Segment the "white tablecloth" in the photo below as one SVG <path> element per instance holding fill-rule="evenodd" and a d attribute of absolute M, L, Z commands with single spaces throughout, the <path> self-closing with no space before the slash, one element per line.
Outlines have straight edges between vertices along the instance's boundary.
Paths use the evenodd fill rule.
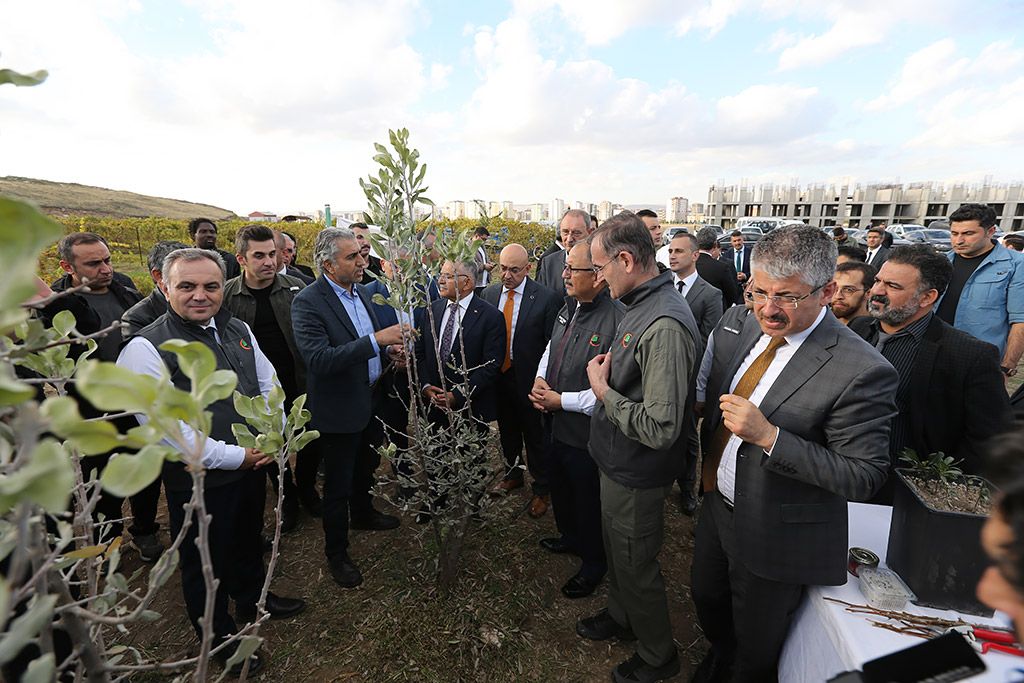
<path fill-rule="evenodd" d="M 861 605 L 867 604 L 855 577 L 849 576 L 844 586 L 810 586 L 795 616 L 780 659 L 779 672 L 780 683 L 821 683 L 844 671 L 859 669 L 863 663 L 922 642 L 920 638 L 905 635 L 872 626 L 867 621 L 868 615 L 847 612 L 844 606 L 824 600 L 825 596 Z M 849 546 L 863 547 L 876 553 L 884 563 L 892 507 L 851 503 L 849 517 Z M 989 653 L 980 656 L 988 669 L 986 673 L 970 678 L 972 682 L 1004 683 L 1009 680 L 1020 680 L 1007 674 L 1018 668 L 1024 669 L 1024 658 L 998 653 Z M 950 619 L 958 619 L 958 613 L 924 608 L 908 603 L 904 611 Z M 1004 626 L 1005 622 L 968 615 L 963 618 L 972 623 Z"/>

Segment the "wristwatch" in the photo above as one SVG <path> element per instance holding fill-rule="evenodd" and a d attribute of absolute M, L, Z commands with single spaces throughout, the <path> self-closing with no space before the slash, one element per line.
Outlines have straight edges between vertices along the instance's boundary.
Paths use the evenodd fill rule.
<path fill-rule="evenodd" d="M 1017 373 L 1017 368 L 1015 367 L 999 366 L 1004 375 L 1008 377 L 1014 377 Z"/>

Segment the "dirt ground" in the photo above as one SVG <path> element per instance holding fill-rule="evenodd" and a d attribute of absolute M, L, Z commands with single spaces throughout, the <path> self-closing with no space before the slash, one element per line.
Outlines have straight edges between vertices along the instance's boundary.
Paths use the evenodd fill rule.
<path fill-rule="evenodd" d="M 525 512 L 530 500 L 529 486 L 513 492 L 509 511 L 497 520 L 474 526 L 464 550 L 458 589 L 447 599 L 438 595 L 434 575 L 436 555 L 432 542 L 408 515 L 377 501 L 379 510 L 400 515 L 401 527 L 386 532 L 352 531 L 350 552 L 366 580 L 356 589 L 341 589 L 331 579 L 323 553 L 323 535 L 320 520 L 301 513 L 298 529 L 282 537 L 280 556 L 272 588 L 277 595 L 300 597 L 308 602 L 305 612 L 289 620 L 266 622 L 261 629 L 266 669 L 248 680 L 321 683 L 347 681 L 606 681 L 613 667 L 633 654 L 633 643 L 587 641 L 575 634 L 575 621 L 603 609 L 607 596 L 607 581 L 590 597 L 572 601 L 561 596 L 560 586 L 575 573 L 579 562 L 574 556 L 549 554 L 537 545 L 541 538 L 557 535 L 552 511 L 536 521 Z M 688 589 L 695 520 L 680 513 L 678 489 L 674 491 L 665 504 L 666 540 L 660 557 L 683 671 L 673 680 L 685 682 L 708 648 L 696 624 Z M 129 637 L 109 641 L 131 645 L 164 662 L 198 653 L 198 642 L 185 615 L 177 574 L 162 590 L 153 609 L 163 614 L 161 620 L 133 627 Z M 126 576 L 141 563 L 136 552 L 128 550 L 123 560 Z M 172 681 L 173 675 L 145 674 L 132 680 Z M 166 530 L 166 510 L 161 508 L 160 522 Z"/>

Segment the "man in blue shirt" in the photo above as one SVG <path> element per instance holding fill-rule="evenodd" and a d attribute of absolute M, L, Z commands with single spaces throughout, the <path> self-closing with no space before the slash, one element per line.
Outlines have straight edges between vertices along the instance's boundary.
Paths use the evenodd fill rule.
<path fill-rule="evenodd" d="M 1024 349 L 1024 256 L 993 242 L 996 214 L 991 207 L 981 204 L 964 204 L 949 216 L 952 248 L 948 255 L 953 265 L 953 277 L 936 310 L 938 317 L 953 326 L 997 347 L 1001 355 L 1000 365 L 1005 377 L 1013 377 Z"/>
<path fill-rule="evenodd" d="M 366 263 L 352 229 L 328 227 L 317 235 L 314 246 L 314 266 L 320 277 L 296 295 L 292 303 L 292 322 L 296 344 L 307 368 L 307 406 L 311 413 L 310 427 L 322 434 L 314 444 L 323 456 L 325 471 L 323 494 L 323 520 L 326 553 L 333 579 L 344 588 L 360 585 L 363 578 L 347 552 L 350 513 L 352 529 L 386 530 L 398 527 L 398 518 L 374 510 L 370 490 L 374 485 L 374 474 L 380 460 L 376 447 L 382 444 L 383 432 L 378 418 L 382 393 L 376 389 L 384 360 L 401 360 L 403 339 L 409 334 L 409 325 L 398 324 L 382 329 L 365 288 L 360 283 Z"/>

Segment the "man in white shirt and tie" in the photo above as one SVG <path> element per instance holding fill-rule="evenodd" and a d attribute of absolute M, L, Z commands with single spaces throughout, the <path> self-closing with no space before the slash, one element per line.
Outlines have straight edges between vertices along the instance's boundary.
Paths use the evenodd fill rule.
<path fill-rule="evenodd" d="M 724 261 L 729 261 L 735 268 L 737 275 L 737 281 L 742 288 L 743 284 L 749 279 L 750 273 L 750 250 L 746 249 L 743 239 L 742 234 L 739 230 L 734 230 L 730 236 L 731 248 L 723 250 L 720 259 Z"/>
<path fill-rule="evenodd" d="M 888 257 L 889 250 L 883 244 L 885 233 L 884 228 L 877 226 L 872 226 L 868 231 L 866 238 L 868 248 L 867 253 L 866 263 L 879 270 Z"/>

